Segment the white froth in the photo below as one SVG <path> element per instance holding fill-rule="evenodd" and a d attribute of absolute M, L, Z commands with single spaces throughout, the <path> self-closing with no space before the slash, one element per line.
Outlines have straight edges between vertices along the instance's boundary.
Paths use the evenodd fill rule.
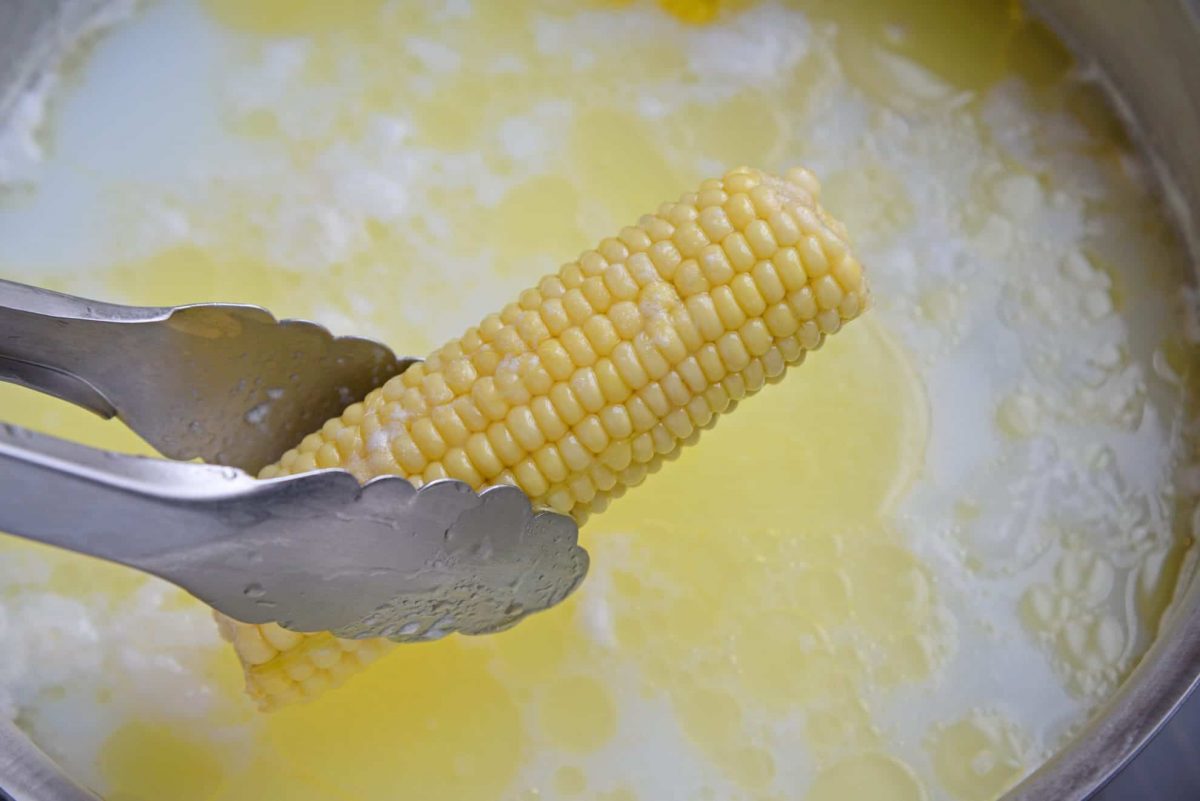
<path fill-rule="evenodd" d="M 0 127 L 0 190 L 7 186 L 31 183 L 36 177 L 38 168 L 45 156 L 44 141 L 52 97 L 59 84 L 58 62 L 78 44 L 127 19 L 136 8 L 138 0 L 82 0 L 64 6 L 59 16 L 73 21 L 60 27 L 61 32 L 71 31 L 71 39 L 60 33 L 59 49 L 49 54 L 48 59 L 32 77 L 25 88 L 17 95 L 10 108 L 4 109 L 4 125 Z"/>
<path fill-rule="evenodd" d="M 58 82 L 55 74 L 47 73 L 39 77 L 30 88 L 20 95 L 8 113 L 6 125 L 0 128 L 0 186 L 29 182 L 35 176 L 37 166 L 42 162 L 43 148 L 39 138 L 46 115 L 48 100 Z"/>
<path fill-rule="evenodd" d="M 767 84 L 787 75 L 805 58 L 811 29 L 805 16 L 797 13 L 780 3 L 761 3 L 717 26 L 697 28 L 686 36 L 686 49 L 690 73 L 707 87 L 734 85 L 740 87 Z"/>
<path fill-rule="evenodd" d="M 1181 453 L 1181 385 L 1159 345 L 1177 334 L 1200 343 L 1200 306 L 1192 289 L 1175 290 L 1176 254 L 1138 233 L 1127 251 L 1096 246 L 1096 233 L 1120 229 L 1132 208 L 1149 202 L 1135 187 L 1116 184 L 1103 159 L 1087 152 L 1093 135 L 1064 113 L 1040 108 L 1020 82 L 1004 82 L 976 98 L 895 54 L 847 48 L 834 32 L 781 3 L 762 3 L 713 27 L 682 30 L 653 6 L 539 17 L 533 31 L 537 49 L 567 70 L 589 70 L 617 43 L 634 50 L 670 40 L 683 56 L 682 74 L 597 92 L 658 122 L 692 104 L 711 105 L 748 90 L 769 94 L 804 66 L 807 90 L 803 107 L 783 109 L 782 159 L 803 161 L 825 179 L 826 202 L 848 225 L 871 272 L 879 317 L 911 354 L 930 398 L 932 426 L 924 474 L 891 521 L 930 576 L 940 610 L 929 636 L 939 657 L 937 678 L 870 700 L 882 728 L 910 765 L 927 765 L 919 737 L 904 737 L 974 713 L 982 698 L 993 699 L 1043 758 L 1112 689 L 1145 647 L 1149 629 L 1132 602 L 1142 577 L 1176 544 L 1169 496 Z M 206 118 L 269 118 L 287 145 L 246 143 L 214 125 L 204 135 L 219 143 L 184 169 L 171 165 L 169 191 L 156 192 L 153 174 L 139 175 L 137 219 L 118 246 L 96 234 L 78 247 L 128 257 L 190 242 L 213 242 L 233 221 L 256 230 L 257 257 L 315 281 L 369 253 L 377 223 L 403 240 L 405 282 L 400 293 L 348 292 L 323 300 L 308 312 L 337 333 L 383 337 L 395 315 L 427 341 L 394 343 L 400 352 L 417 353 L 483 315 L 530 276 L 496 276 L 494 247 L 459 248 L 484 237 L 429 200 L 432 191 L 457 191 L 493 210 L 521 183 L 570 163 L 569 141 L 583 102 L 571 96 L 545 100 L 490 121 L 480 149 L 436 151 L 404 110 L 363 115 L 352 136 L 339 133 L 340 89 L 302 78 L 316 44 L 303 38 L 267 43 L 239 59 L 200 36 L 191 67 L 216 78 L 213 94 L 189 83 L 172 101 Z M 18 550 L 0 559 L 0 590 L 17 599 L 0 607 L 0 640 L 13 646 L 0 665 L 0 714 L 19 715 L 35 733 L 53 734 L 67 763 L 86 774 L 108 732 L 150 705 L 198 719 L 220 699 L 205 677 L 206 662 L 220 645 L 205 612 L 168 604 L 169 590 L 152 581 L 126 598 L 76 600 L 47 589 L 52 565 Z M 609 677 L 622 727 L 614 742 L 584 763 L 596 792 L 610 790 L 597 777 L 624 777 L 648 798 L 736 796 L 684 734 L 664 698 L 643 698 L 636 675 Z M 54 174 L 39 187 L 40 133 L 54 80 L 47 77 L 0 135 L 0 179 L 31 182 L 42 220 L 71 182 Z M 613 571 L 628 566 L 630 556 L 613 540 L 597 546 L 580 622 L 594 642 L 615 646 Z M 428 97 L 471 56 L 428 38 L 401 41 L 426 74 L 411 77 L 417 96 Z M 1181 310 L 1152 317 L 1120 305 L 1114 288 L 1139 271 L 1160 277 L 1146 292 L 1146 307 Z M 776 789 L 800 787 L 812 778 L 813 754 L 795 753 L 776 761 Z M 546 788 L 561 758 L 547 742 L 520 769 L 525 786 Z M 66 257 L 0 241 L 0 260 L 46 270 Z M 142 33 L 201 25 L 182 0 L 172 0 Z M 121 87 L 112 77 L 107 84 L 84 84 L 74 126 Z M 77 219 L 101 218 L 108 194 L 80 192 Z M 532 64 L 510 53 L 489 62 L 494 70 L 526 72 Z M 129 128 L 147 127 L 159 108 L 130 108 Z M 346 75 L 370 76 L 371 63 L 347 57 Z M 469 2 L 441 4 L 447 20 L 470 14 Z M 1188 496 L 1200 491 L 1195 468 L 1176 484 Z M 367 265 L 376 279 L 401 273 L 393 263 Z M 244 200 L 245 209 L 220 208 L 225 191 Z M 388 448 L 383 430 L 366 443 L 371 452 Z"/>

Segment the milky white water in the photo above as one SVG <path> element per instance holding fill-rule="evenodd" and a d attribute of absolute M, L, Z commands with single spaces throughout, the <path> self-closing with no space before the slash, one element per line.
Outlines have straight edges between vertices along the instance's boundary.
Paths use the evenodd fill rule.
<path fill-rule="evenodd" d="M 497 637 L 400 648 L 342 688 L 310 704 L 259 717 L 239 694 L 239 670 L 204 609 L 170 588 L 106 565 L 0 540 L 0 706 L 78 775 L 119 799 L 759 799 L 990 799 L 1036 767 L 1110 695 L 1147 647 L 1190 555 L 1198 472 L 1192 460 L 1195 327 L 1186 260 L 1119 128 L 1049 35 L 1002 3 L 733 2 L 711 26 L 688 27 L 649 3 L 550 2 L 262 3 L 258 17 L 233 0 L 161 0 L 109 29 L 68 73 L 35 85 L 0 133 L 0 276 L 135 304 L 237 299 L 385 340 L 414 355 L 455 334 L 591 243 L 709 175 L 743 162 L 775 171 L 802 162 L 823 178 L 826 205 L 847 223 L 872 280 L 877 308 L 585 528 L 594 573 L 570 602 Z M 10 387 L 0 387 L 0 418 L 112 447 L 143 448 L 116 427 Z"/>

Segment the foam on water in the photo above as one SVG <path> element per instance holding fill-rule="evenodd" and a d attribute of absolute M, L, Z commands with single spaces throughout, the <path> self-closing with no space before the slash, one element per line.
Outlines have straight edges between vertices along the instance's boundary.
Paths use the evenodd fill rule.
<path fill-rule="evenodd" d="M 14 716 L 79 775 L 120 796 L 196 798 L 376 798 L 402 784 L 421 799 L 844 799 L 887 789 L 890 798 L 990 799 L 1034 768 L 1113 691 L 1147 647 L 1192 548 L 1195 318 L 1186 259 L 1152 199 L 1137 160 L 1050 40 L 1032 22 L 1001 16 L 994 32 L 949 0 L 937 15 L 920 3 L 832 3 L 735 2 L 714 27 L 684 27 L 650 3 L 441 4 L 266 2 L 259 17 L 234 0 L 161 0 L 104 38 L 65 88 L 36 87 L 1 138 L 19 184 L 0 196 L 0 274 L 140 304 L 242 299 L 420 353 L 474 321 L 577 251 L 706 175 L 745 161 L 776 171 L 801 161 L 822 176 L 827 205 L 846 222 L 871 273 L 878 308 L 652 479 L 587 526 L 594 573 L 574 599 L 499 636 L 400 649 L 346 687 L 312 704 L 259 719 L 237 693 L 237 669 L 202 609 L 159 583 L 61 554 L 0 541 L 0 713 Z M 137 446 L 82 415 L 0 386 L 2 417 L 110 447 Z"/>

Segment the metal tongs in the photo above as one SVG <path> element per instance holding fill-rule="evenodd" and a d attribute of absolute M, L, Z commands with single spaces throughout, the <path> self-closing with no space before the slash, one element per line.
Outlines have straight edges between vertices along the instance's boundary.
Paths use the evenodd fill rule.
<path fill-rule="evenodd" d="M 478 494 L 460 481 L 437 481 L 417 489 L 400 477 L 383 477 L 361 486 L 347 471 L 331 470 L 262 481 L 250 477 L 328 419 L 413 363 L 377 343 L 360 338 L 335 338 L 314 323 L 278 320 L 260 307 L 207 303 L 175 308 L 140 308 L 100 303 L 0 280 L 0 378 L 77 404 L 107 418 L 118 417 L 166 457 L 212 464 L 136 457 L 101 451 L 0 423 L 0 531 L 124 564 L 171 581 L 234 619 L 255 623 L 274 621 L 297 631 L 329 630 L 344 638 L 386 637 L 399 641 L 431 639 L 456 631 L 475 635 L 497 631 L 562 600 L 582 581 L 589 563 L 572 518 L 534 508 L 516 487 L 495 487 Z M 96 801 L 7 722 L 0 720 L 0 797 L 27 801 Z"/>
<path fill-rule="evenodd" d="M 0 280 L 0 378 L 64 399 L 106 417 L 117 417 L 172 460 L 202 460 L 211 464 L 136 457 L 100 451 L 0 423 L 0 531 L 131 566 L 173 582 L 220 611 L 246 623 L 276 622 L 297 632 L 328 631 L 345 638 L 386 637 L 399 641 L 434 639 L 452 632 L 480 634 L 503 630 L 530 613 L 556 605 L 577 587 L 589 567 L 574 520 L 567 516 L 534 508 L 518 488 L 497 487 L 478 493 L 459 481 L 435 481 L 417 490 L 402 477 L 381 477 L 363 485 L 343 470 L 327 470 L 260 481 L 250 476 L 350 404 L 415 362 L 367 339 L 333 337 L 322 327 L 303 321 L 279 321 L 260 307 L 210 303 L 172 308 L 140 308 L 100 303 Z"/>

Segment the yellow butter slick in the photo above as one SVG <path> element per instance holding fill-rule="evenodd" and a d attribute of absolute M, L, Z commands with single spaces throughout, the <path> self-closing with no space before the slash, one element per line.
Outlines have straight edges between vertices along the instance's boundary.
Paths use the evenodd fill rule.
<path fill-rule="evenodd" d="M 703 24 L 712 21 L 716 16 L 719 10 L 720 0 L 659 0 L 660 7 L 683 21 L 695 24 Z"/>
<path fill-rule="evenodd" d="M 349 408 L 261 473 L 266 478 L 340 466 L 363 481 L 384 474 L 405 476 L 417 486 L 450 476 L 478 489 L 501 483 L 519 486 L 536 504 L 584 519 L 642 480 L 733 405 L 775 379 L 865 309 L 869 299 L 863 269 L 851 251 L 844 228 L 820 207 L 818 181 L 799 167 L 780 177 L 741 167 L 660 208 L 542 280 L 520 297 Z M 328 634 L 297 634 L 273 625 L 251 625 L 220 618 L 222 633 L 233 643 L 244 665 L 248 692 L 264 710 L 309 697 L 337 685 L 393 644 L 385 640 L 345 641 Z"/>

